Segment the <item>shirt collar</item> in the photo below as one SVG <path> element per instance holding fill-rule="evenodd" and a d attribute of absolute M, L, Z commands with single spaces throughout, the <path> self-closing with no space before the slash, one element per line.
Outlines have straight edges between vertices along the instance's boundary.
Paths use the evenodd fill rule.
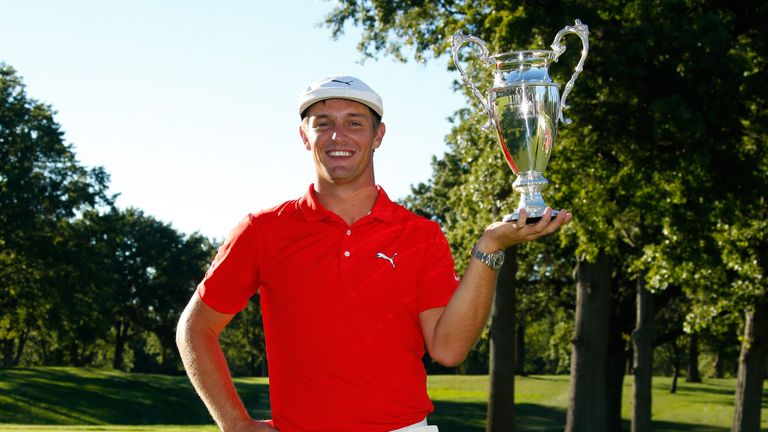
<path fill-rule="evenodd" d="M 308 221 L 317 221 L 336 215 L 324 207 L 317 199 L 314 187 L 312 183 L 305 194 L 298 202 L 298 206 Z M 384 221 L 390 221 L 394 216 L 396 204 L 392 202 L 382 187 L 377 185 L 378 196 L 370 213 L 371 217 Z"/>

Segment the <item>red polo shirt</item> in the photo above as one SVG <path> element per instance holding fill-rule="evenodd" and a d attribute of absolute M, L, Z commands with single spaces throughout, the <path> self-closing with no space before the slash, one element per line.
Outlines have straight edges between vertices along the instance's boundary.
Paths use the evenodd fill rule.
<path fill-rule="evenodd" d="M 391 201 L 382 188 L 370 214 L 350 226 L 318 203 L 312 186 L 304 197 L 246 217 L 223 244 L 205 278 L 198 287 L 198 293 L 207 305 L 222 313 L 234 313 L 243 309 L 251 296 L 260 293 L 270 374 L 270 396 L 274 425 L 282 432 L 380 432 L 392 430 L 421 421 L 433 408 L 426 391 L 426 373 L 421 362 L 425 346 L 417 314 L 429 309 L 446 305 L 459 283 L 448 244 L 438 224 L 414 214 Z"/>

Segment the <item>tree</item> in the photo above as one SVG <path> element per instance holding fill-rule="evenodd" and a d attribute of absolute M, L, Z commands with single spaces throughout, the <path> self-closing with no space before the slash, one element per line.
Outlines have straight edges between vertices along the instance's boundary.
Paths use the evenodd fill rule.
<path fill-rule="evenodd" d="M 689 364 L 687 377 L 686 378 L 686 382 L 700 383 L 702 380 L 701 374 L 699 368 L 699 338 L 696 332 L 690 334 L 689 340 L 688 363 Z"/>
<path fill-rule="evenodd" d="M 158 231 L 165 231 L 168 238 L 170 247 L 164 249 L 162 245 L 148 245 L 156 249 L 157 261 L 153 264 L 154 272 L 151 284 L 153 293 L 146 302 L 149 322 L 146 329 L 156 334 L 160 346 L 159 363 L 160 370 L 164 372 L 178 372 L 181 363 L 175 343 L 176 328 L 182 309 L 181 305 L 185 304 L 194 291 L 215 253 L 215 248 L 209 239 L 198 233 L 183 235 L 169 226 L 158 227 Z M 257 328 L 262 329 L 260 320 Z"/>
<path fill-rule="evenodd" d="M 142 356 L 142 361 L 132 366 L 135 370 L 172 372 L 178 369 L 179 360 L 173 343 L 175 328 L 183 304 L 188 300 L 213 253 L 213 247 L 207 239 L 197 234 L 184 236 L 170 226 L 134 208 L 123 210 L 112 208 L 108 213 L 91 212 L 84 214 L 83 223 L 90 238 L 89 242 L 92 246 L 93 256 L 97 257 L 100 268 L 97 276 L 101 289 L 109 293 L 109 300 L 104 303 L 108 311 L 106 316 L 110 317 L 113 343 L 112 366 L 116 369 L 131 369 L 126 363 L 126 351 L 130 344 L 135 347 L 132 354 Z M 147 346 L 150 335 L 154 335 L 154 348 Z"/>
<path fill-rule="evenodd" d="M 0 264 L 0 364 L 7 366 L 18 364 L 29 338 L 46 326 L 45 314 L 53 307 L 52 299 L 55 295 L 56 271 L 61 270 L 57 264 L 56 245 L 61 239 L 59 231 L 80 212 L 109 202 L 106 192 L 109 176 L 100 168 L 87 169 L 78 163 L 70 145 L 64 142 L 63 133 L 50 107 L 28 97 L 23 82 L 12 67 L 0 63 Z"/>
<path fill-rule="evenodd" d="M 737 48 L 744 50 L 740 57 L 744 71 L 739 83 L 739 96 L 745 99 L 746 108 L 742 118 L 743 133 L 739 147 L 733 152 L 734 164 L 745 170 L 736 180 L 728 176 L 728 197 L 724 204 L 724 208 L 732 208 L 730 222 L 720 224 L 717 236 L 723 245 L 723 259 L 732 274 L 732 288 L 736 295 L 727 297 L 737 302 L 745 312 L 744 333 L 740 357 L 733 428 L 734 432 L 760 431 L 762 398 L 762 385 L 768 353 L 766 330 L 768 326 L 768 248 L 768 224 L 766 220 L 768 212 L 768 91 L 763 84 L 768 77 L 766 66 L 768 62 L 768 29 L 754 22 L 765 18 L 766 10 L 764 4 L 757 15 L 739 17 L 734 24 L 742 29 L 739 35 Z M 738 181 L 747 181 L 748 188 Z"/>
<path fill-rule="evenodd" d="M 87 169 L 79 164 L 50 107 L 27 97 L 23 83 L 11 67 L 0 63 L 0 265 L 0 366 L 14 366 L 21 363 L 51 365 L 105 365 L 109 356 L 105 355 L 107 340 L 112 339 L 112 366 L 119 369 L 126 368 L 126 347 L 133 344 L 134 366 L 155 371 L 177 371 L 180 363 L 172 341 L 181 305 L 188 299 L 213 254 L 213 245 L 200 234 L 184 236 L 171 227 L 135 209 L 120 210 L 113 207 L 114 197 L 107 196 L 108 176 L 102 168 Z"/>

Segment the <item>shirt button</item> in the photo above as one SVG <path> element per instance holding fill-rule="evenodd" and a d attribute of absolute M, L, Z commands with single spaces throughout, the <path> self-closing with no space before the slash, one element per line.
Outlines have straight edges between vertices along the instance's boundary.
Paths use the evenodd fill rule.
<path fill-rule="evenodd" d="M 345 251 L 344 254 L 345 257 L 349 257 L 350 256 L 350 252 L 349 251 Z"/>
<path fill-rule="evenodd" d="M 346 232 L 346 235 L 350 236 L 351 234 L 351 230 L 348 229 Z"/>

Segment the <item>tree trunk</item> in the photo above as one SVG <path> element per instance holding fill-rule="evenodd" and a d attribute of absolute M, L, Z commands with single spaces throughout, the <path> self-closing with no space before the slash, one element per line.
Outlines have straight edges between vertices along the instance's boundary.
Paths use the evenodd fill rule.
<path fill-rule="evenodd" d="M 24 350 L 28 336 L 29 330 L 25 328 L 20 332 L 19 337 L 18 346 L 13 361 L 12 366 L 18 366 L 23 355 Z"/>
<path fill-rule="evenodd" d="M 516 334 L 516 368 L 515 374 L 521 376 L 526 376 L 527 372 L 525 369 L 525 357 L 526 353 L 525 344 L 525 333 L 526 329 L 525 322 L 525 317 L 519 316 L 518 318 Z"/>
<path fill-rule="evenodd" d="M 633 390 L 632 432 L 651 432 L 652 396 L 651 392 L 652 384 L 653 346 L 653 301 L 652 294 L 645 288 L 645 273 L 643 272 L 637 280 L 637 300 L 636 327 L 633 333 L 633 342 L 634 352 L 633 373 L 634 377 Z"/>
<path fill-rule="evenodd" d="M 48 347 L 47 338 L 45 334 L 39 333 L 39 343 L 42 362 L 43 366 L 49 366 L 49 362 L 50 356 Z"/>
<path fill-rule="evenodd" d="M 169 325 L 168 326 L 165 322 L 154 331 L 160 341 L 162 356 L 159 363 L 162 373 L 173 374 L 179 371 L 179 366 L 181 363 L 179 352 L 174 342 L 175 326 L 175 322 Z"/>
<path fill-rule="evenodd" d="M 606 415 L 608 430 L 613 431 L 622 431 L 622 420 L 621 413 L 623 397 L 624 383 L 624 377 L 629 367 L 631 367 L 630 354 L 626 346 L 626 341 L 623 337 L 625 333 L 616 330 L 612 328 L 609 331 L 609 336 L 608 349 L 606 361 L 606 398 L 607 408 Z M 611 327 L 619 325 L 613 322 L 618 318 L 614 315 L 609 325 Z M 627 334 L 631 330 L 627 330 Z"/>
<path fill-rule="evenodd" d="M 73 339 L 69 344 L 69 364 L 76 367 L 80 367 L 84 366 L 82 361 L 81 354 L 78 343 L 78 339 Z"/>
<path fill-rule="evenodd" d="M 725 355 L 722 348 L 719 348 L 717 351 L 714 364 L 715 373 L 714 377 L 719 379 L 724 378 L 725 374 L 724 357 Z"/>
<path fill-rule="evenodd" d="M 116 324 L 116 329 L 113 365 L 113 368 L 117 370 L 122 370 L 124 366 L 123 355 L 124 357 L 125 346 L 127 339 L 128 328 L 128 324 L 120 320 L 118 320 Z"/>
<path fill-rule="evenodd" d="M 608 432 L 607 412 L 607 355 L 608 329 L 611 307 L 611 283 L 612 263 L 608 256 L 600 254 L 595 263 L 590 263 L 579 257 L 574 273 L 577 293 L 574 335 L 572 342 L 571 371 L 571 381 L 569 397 L 569 403 L 565 432 Z"/>
<path fill-rule="evenodd" d="M 764 294 L 758 301 L 754 310 L 747 311 L 745 319 L 744 335 L 740 354 L 732 432 L 760 432 L 763 386 L 766 370 L 766 337 L 768 337 L 768 294 Z"/>
<path fill-rule="evenodd" d="M 5 368 L 9 367 L 13 365 L 13 356 L 15 344 L 15 340 L 12 338 L 4 338 L 1 342 L 2 349 L 0 349 L 0 352 L 2 352 L 2 367 Z"/>
<path fill-rule="evenodd" d="M 250 355 L 250 376 L 255 377 L 266 377 L 266 356 L 258 352 L 253 351 Z"/>
<path fill-rule="evenodd" d="M 702 381 L 701 375 L 699 369 L 698 359 L 699 355 L 698 340 L 698 335 L 695 333 L 691 333 L 689 341 L 689 363 L 688 374 L 686 382 L 697 383 L 701 383 Z"/>
<path fill-rule="evenodd" d="M 626 336 L 630 334 L 635 328 L 636 292 L 636 287 L 626 289 L 612 281 L 610 314 L 608 336 L 606 378 L 607 422 L 609 431 L 621 431 L 623 427 L 621 412 L 624 386 L 624 377 L 632 366 L 631 357 L 632 359 L 631 348 L 627 343 Z"/>
<path fill-rule="evenodd" d="M 678 381 L 680 373 L 680 369 L 679 365 L 674 365 L 674 367 L 672 383 L 670 390 L 670 394 L 675 394 L 677 390 Z"/>
<path fill-rule="evenodd" d="M 515 340 L 515 310 L 516 306 L 515 285 L 515 275 L 517 271 L 517 248 L 513 247 L 505 250 L 505 262 L 501 269 L 497 280 L 491 320 L 490 337 L 490 359 L 489 364 L 490 382 L 486 432 L 510 432 L 514 431 L 515 408 L 514 403 Z"/>
<path fill-rule="evenodd" d="M 678 378 L 679 380 L 681 366 L 680 363 L 680 350 L 676 339 L 671 341 L 673 353 L 673 376 L 671 388 L 669 393 L 675 394 L 677 390 Z"/>

